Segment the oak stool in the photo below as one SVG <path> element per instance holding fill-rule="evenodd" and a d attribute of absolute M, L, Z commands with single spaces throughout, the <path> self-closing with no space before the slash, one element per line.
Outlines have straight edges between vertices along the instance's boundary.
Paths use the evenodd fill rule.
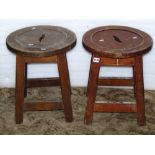
<path fill-rule="evenodd" d="M 10 34 L 7 38 L 6 42 L 7 46 L 10 50 L 12 52 L 16 54 L 16 94 L 15 113 L 16 123 L 19 124 L 23 122 L 23 111 L 28 111 L 28 110 L 32 111 L 37 110 L 60 110 L 64 109 L 65 118 L 67 122 L 72 122 L 73 118 L 71 102 L 71 88 L 68 69 L 67 61 L 66 56 L 66 52 L 73 48 L 76 43 L 76 37 L 74 33 L 66 28 L 53 26 L 32 26 L 34 27 L 29 27 L 18 30 Z M 32 102 L 24 103 L 24 98 L 27 92 L 27 88 L 34 87 L 43 87 L 45 86 L 61 86 L 62 97 L 63 103 L 49 102 L 40 102 L 36 103 Z M 27 64 L 31 63 L 57 63 L 58 67 L 59 77 L 47 78 L 27 78 Z"/>
<path fill-rule="evenodd" d="M 145 116 L 144 95 L 143 72 L 143 63 L 142 58 L 143 54 L 149 52 L 151 48 L 153 43 L 152 39 L 149 35 L 144 32 L 137 29 L 128 27 L 120 26 L 104 26 L 102 27 L 98 27 L 90 30 L 84 34 L 83 39 L 83 45 L 87 51 L 88 51 L 92 54 L 91 61 L 87 91 L 87 103 L 84 120 L 86 124 L 91 124 L 93 117 L 93 112 L 133 112 L 137 113 L 137 120 L 139 125 L 145 125 Z M 129 103 L 98 103 L 96 100 L 96 96 L 97 86 L 132 86 L 134 87 L 136 102 L 135 104 Z M 118 67 L 120 66 L 133 67 L 133 78 L 129 78 L 109 77 L 107 78 L 103 77 L 99 77 L 100 66 L 114 66 Z"/>

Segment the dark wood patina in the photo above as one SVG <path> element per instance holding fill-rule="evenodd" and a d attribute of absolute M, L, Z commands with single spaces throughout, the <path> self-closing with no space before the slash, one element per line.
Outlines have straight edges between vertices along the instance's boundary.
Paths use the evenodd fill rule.
<path fill-rule="evenodd" d="M 121 26 L 104 26 L 106 27 L 101 27 L 95 28 L 85 33 L 84 37 L 83 38 L 83 44 L 86 49 L 90 52 L 104 57 L 115 58 L 124 58 L 133 57 L 139 55 L 141 55 L 147 52 L 151 49 L 152 45 L 152 38 L 146 33 L 140 30 L 133 28 Z"/>
<path fill-rule="evenodd" d="M 73 119 L 72 109 L 71 102 L 71 88 L 67 62 L 66 53 L 68 51 L 74 47 L 76 43 L 76 38 L 75 34 L 71 31 L 65 28 L 53 26 L 34 26 L 32 27 L 24 28 L 16 31 L 10 34 L 7 38 L 6 42 L 7 46 L 12 52 L 16 54 L 16 105 L 15 109 L 16 113 L 15 112 L 16 123 L 19 124 L 23 122 L 23 112 L 29 110 L 60 110 L 64 109 L 65 116 L 66 122 L 71 122 Z M 24 98 L 27 94 L 27 88 L 36 87 L 44 87 L 47 86 L 61 86 L 62 98 L 63 99 L 62 103 L 52 102 L 40 102 L 36 103 L 32 102 L 24 103 Z M 41 78 L 27 79 L 27 65 L 30 63 L 57 63 L 59 73 L 59 77 L 47 78 Z"/>
<path fill-rule="evenodd" d="M 142 56 L 151 50 L 153 42 L 151 37 L 146 33 L 137 29 L 121 26 L 104 26 L 102 27 L 95 28 L 85 33 L 83 37 L 83 45 L 92 55 L 89 76 L 87 91 L 87 103 L 85 115 L 84 119 L 86 124 L 92 123 L 93 116 L 93 112 L 137 112 L 137 120 L 139 125 L 145 125 L 145 114 L 144 95 L 143 72 L 143 67 Z M 99 103 L 95 101 L 96 97 L 97 86 L 133 86 L 135 94 L 136 100 L 136 104 L 130 103 Z M 128 77 L 124 78 L 117 77 L 108 77 L 104 78 L 99 76 L 100 66 L 127 66 L 133 68 L 133 78 Z"/>
<path fill-rule="evenodd" d="M 73 48 L 76 42 L 76 38 L 75 34 L 71 31 L 65 28 L 54 26 L 32 26 L 34 27 L 29 27 L 18 30 L 10 34 L 7 38 L 6 43 L 9 49 L 13 52 L 17 54 L 22 56 L 39 57 L 44 57 L 56 55 L 62 53 L 64 53 L 69 50 Z"/>

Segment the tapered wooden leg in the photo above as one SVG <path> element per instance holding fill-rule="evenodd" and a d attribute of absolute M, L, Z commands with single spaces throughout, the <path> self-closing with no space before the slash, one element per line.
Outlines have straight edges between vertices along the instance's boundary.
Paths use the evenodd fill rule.
<path fill-rule="evenodd" d="M 62 54 L 58 55 L 58 67 L 61 84 L 62 96 L 64 106 L 64 110 L 66 122 L 72 122 L 73 120 L 72 108 L 71 103 L 70 85 L 70 82 L 67 64 L 66 54 Z"/>
<path fill-rule="evenodd" d="M 28 96 L 27 95 L 27 62 L 25 65 L 25 79 L 24 92 L 24 97 Z"/>
<path fill-rule="evenodd" d="M 89 88 L 91 84 L 90 80 L 92 67 L 91 68 L 92 64 L 92 60 L 93 56 L 92 55 L 91 60 L 90 67 L 89 74 L 87 87 L 86 96 L 88 96 Z"/>
<path fill-rule="evenodd" d="M 139 125 L 145 125 L 145 112 L 144 97 L 144 90 L 143 75 L 143 65 L 142 56 L 137 56 L 135 59 L 135 84 L 136 96 L 137 112 L 137 120 Z"/>
<path fill-rule="evenodd" d="M 135 66 L 131 67 L 133 68 L 133 78 L 134 82 L 133 87 L 134 95 L 136 98 L 136 83 L 135 85 L 136 78 L 135 80 L 136 76 L 135 73 L 136 75 Z"/>
<path fill-rule="evenodd" d="M 68 83 L 69 87 L 70 95 L 72 94 L 71 87 L 71 85 L 69 73 L 67 60 L 66 56 L 65 54 L 66 67 L 66 72 L 68 75 Z"/>
<path fill-rule="evenodd" d="M 23 114 L 24 98 L 24 81 L 25 64 L 24 60 L 22 56 L 16 56 L 16 98 L 15 113 L 16 123 L 19 124 L 23 122 Z"/>
<path fill-rule="evenodd" d="M 90 124 L 92 123 L 93 115 L 95 101 L 96 97 L 96 93 L 97 89 L 98 79 L 100 67 L 100 63 L 98 62 L 94 62 L 94 59 L 95 57 L 92 58 L 91 67 L 89 81 L 88 89 L 87 100 L 87 104 L 85 113 L 84 122 L 86 124 Z"/>

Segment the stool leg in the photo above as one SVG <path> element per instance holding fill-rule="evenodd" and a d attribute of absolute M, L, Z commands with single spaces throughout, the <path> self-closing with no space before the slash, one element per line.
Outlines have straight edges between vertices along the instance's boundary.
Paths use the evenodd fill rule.
<path fill-rule="evenodd" d="M 135 93 L 136 97 L 137 109 L 137 121 L 139 125 L 145 125 L 145 112 L 144 97 L 144 90 L 143 75 L 143 65 L 142 56 L 137 56 L 135 59 L 135 87 L 136 93 L 135 91 L 136 95 Z"/>
<path fill-rule="evenodd" d="M 133 84 L 134 97 L 136 97 L 136 83 L 135 85 L 136 78 L 135 80 L 136 76 L 135 66 L 133 66 L 133 74 L 134 86 Z"/>
<path fill-rule="evenodd" d="M 66 122 L 72 122 L 73 120 L 72 108 L 71 103 L 71 95 L 70 90 L 71 92 L 70 85 L 70 81 L 69 77 L 68 68 L 66 56 L 65 52 L 64 54 L 60 54 L 58 57 L 58 67 L 59 73 L 61 84 L 62 97 L 64 106 L 64 110 Z"/>
<path fill-rule="evenodd" d="M 95 101 L 97 88 L 98 80 L 99 73 L 100 67 L 100 66 L 99 62 L 93 62 L 93 58 L 94 58 L 93 56 L 91 63 L 91 67 L 89 81 L 88 89 L 89 91 L 87 93 L 87 104 L 85 113 L 84 122 L 86 124 L 90 124 L 92 123 L 93 115 Z"/>
<path fill-rule="evenodd" d="M 28 96 L 27 95 L 27 62 L 25 65 L 25 79 L 24 92 L 24 97 Z"/>
<path fill-rule="evenodd" d="M 66 71 L 68 78 L 68 83 L 69 87 L 70 95 L 72 94 L 71 87 L 71 85 L 69 73 L 67 60 L 66 55 L 65 55 L 66 67 L 67 65 L 66 70 Z"/>
<path fill-rule="evenodd" d="M 93 57 L 91 57 L 90 67 L 89 74 L 87 87 L 86 96 L 88 96 L 89 89 L 89 85 L 92 83 L 90 82 L 91 72 L 92 60 Z"/>
<path fill-rule="evenodd" d="M 16 56 L 16 98 L 15 113 L 16 123 L 19 124 L 23 122 L 23 114 L 24 98 L 24 80 L 25 64 L 24 60 L 22 56 Z"/>

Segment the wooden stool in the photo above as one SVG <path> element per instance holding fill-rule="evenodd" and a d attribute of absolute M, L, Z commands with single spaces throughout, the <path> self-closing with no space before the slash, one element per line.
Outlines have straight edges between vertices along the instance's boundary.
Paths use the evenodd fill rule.
<path fill-rule="evenodd" d="M 16 54 L 16 100 L 15 113 L 16 123 L 19 124 L 23 122 L 23 111 L 34 110 L 55 110 L 64 109 L 65 116 L 66 122 L 72 122 L 73 118 L 71 103 L 71 89 L 69 76 L 66 56 L 66 52 L 74 47 L 76 43 L 76 37 L 74 33 L 67 29 L 61 27 L 49 26 L 35 26 L 33 27 L 29 27 L 15 31 L 8 36 L 6 42 L 7 46 L 12 52 Z M 41 86 L 61 86 L 62 95 L 63 103 L 45 102 L 34 103 L 32 102 L 28 103 L 24 103 L 24 96 L 26 96 L 27 88 L 34 87 L 39 87 Z M 59 77 L 49 78 L 43 78 L 27 79 L 27 63 L 57 63 L 59 73 Z"/>
<path fill-rule="evenodd" d="M 88 51 L 92 53 L 91 63 L 87 91 L 87 103 L 84 121 L 87 124 L 91 124 L 93 117 L 93 112 L 136 112 L 137 116 L 138 124 L 143 126 L 145 123 L 145 115 L 144 96 L 143 73 L 143 68 L 142 55 L 148 52 L 151 48 L 153 43 L 151 37 L 146 33 L 136 29 L 127 27 L 117 26 L 107 26 L 103 27 L 99 27 L 91 30 L 85 33 L 83 37 L 83 45 Z M 136 100 L 136 104 L 116 103 L 99 103 L 95 101 L 96 97 L 97 86 L 133 86 L 134 88 Z M 119 78 L 111 77 L 107 78 L 99 77 L 99 71 L 101 66 L 129 66 L 133 68 L 133 78 Z"/>

